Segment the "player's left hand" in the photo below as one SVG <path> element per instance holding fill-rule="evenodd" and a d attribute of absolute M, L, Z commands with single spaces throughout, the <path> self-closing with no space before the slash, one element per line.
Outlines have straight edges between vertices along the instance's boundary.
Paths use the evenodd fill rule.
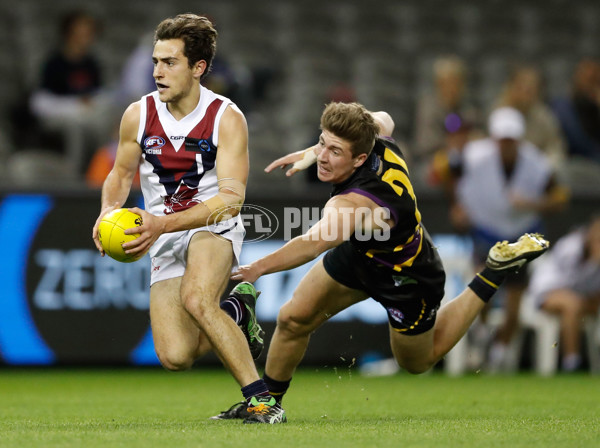
<path fill-rule="evenodd" d="M 312 147 L 286 155 L 272 162 L 265 168 L 264 172 L 269 173 L 277 168 L 286 169 L 289 165 L 293 166 L 285 172 L 287 177 L 293 176 L 297 172 L 305 169 L 309 166 L 315 163 L 317 157 L 315 153 L 315 149 L 317 145 L 312 146 Z"/>
<path fill-rule="evenodd" d="M 230 279 L 237 281 L 246 281 L 252 283 L 254 283 L 261 275 L 255 265 L 251 264 L 249 265 L 245 265 L 239 266 L 237 270 L 231 274 Z"/>
<path fill-rule="evenodd" d="M 125 230 L 125 234 L 135 234 L 139 232 L 140 236 L 134 240 L 123 244 L 122 246 L 126 254 L 136 255 L 146 253 L 164 231 L 164 226 L 159 217 L 158 217 L 136 207 L 128 209 L 128 210 L 141 216 L 143 221 L 141 226 Z"/>
<path fill-rule="evenodd" d="M 298 151 L 277 159 L 269 164 L 264 170 L 266 173 L 270 173 L 272 171 L 277 168 L 286 169 L 290 165 L 302 160 L 304 151 Z M 293 167 L 286 171 L 286 176 L 290 177 L 291 176 L 296 173 L 300 169 L 297 169 Z"/>

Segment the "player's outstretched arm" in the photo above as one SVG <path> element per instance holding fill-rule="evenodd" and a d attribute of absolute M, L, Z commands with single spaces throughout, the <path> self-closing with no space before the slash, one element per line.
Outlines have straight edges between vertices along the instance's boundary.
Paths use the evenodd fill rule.
<path fill-rule="evenodd" d="M 141 150 L 137 140 L 137 134 L 140 116 L 140 108 L 139 101 L 130 105 L 124 113 L 121 121 L 118 147 L 115 162 L 112 169 L 105 180 L 102 190 L 101 211 L 92 230 L 92 237 L 96 247 L 103 256 L 104 252 L 98 238 L 98 226 L 104 215 L 113 210 L 120 207 L 125 203 L 130 191 L 133 179 L 137 171 L 141 154 Z"/>
<path fill-rule="evenodd" d="M 288 178 L 297 172 L 305 169 L 317 161 L 317 156 L 315 152 L 316 145 L 303 150 L 295 152 L 282 157 L 272 162 L 265 168 L 265 172 L 269 173 L 276 168 L 285 169 L 290 165 L 293 166 L 285 172 Z"/>
<path fill-rule="evenodd" d="M 248 265 L 242 266 L 232 274 L 231 279 L 236 280 L 253 282 L 263 275 L 295 268 L 314 259 L 324 252 L 339 245 L 350 238 L 356 228 L 357 220 L 357 203 L 342 196 L 336 196 L 328 201 L 323 211 L 323 217 L 303 235 L 296 237 L 288 242 L 284 246 L 268 255 Z"/>

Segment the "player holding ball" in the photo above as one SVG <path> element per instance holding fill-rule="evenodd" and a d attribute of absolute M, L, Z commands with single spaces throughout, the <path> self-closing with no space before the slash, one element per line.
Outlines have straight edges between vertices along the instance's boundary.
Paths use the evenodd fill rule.
<path fill-rule="evenodd" d="M 244 116 L 234 103 L 202 86 L 201 82 L 209 72 L 216 49 L 217 32 L 207 18 L 191 14 L 184 14 L 161 21 L 155 32 L 153 58 L 156 90 L 128 107 L 121 120 L 119 143 L 114 167 L 103 184 L 101 211 L 92 233 L 96 247 L 104 255 L 104 250 L 98 238 L 99 225 L 105 215 L 123 206 L 129 194 L 134 176 L 139 169 L 146 211 L 134 207 L 130 211 L 142 217 L 142 225 L 126 230 L 127 235 L 140 234 L 137 238 L 121 245 L 126 254 L 134 259 L 149 251 L 152 261 L 150 300 L 150 314 L 154 343 L 159 360 L 166 369 L 177 371 L 189 369 L 197 358 L 213 349 L 240 386 L 248 407 L 247 423 L 285 423 L 285 413 L 268 391 L 253 362 L 263 349 L 262 330 L 256 321 L 254 310 L 257 294 L 251 283 L 241 283 L 230 293 L 230 297 L 220 305 L 219 301 L 227 286 L 232 268 L 237 266 L 244 233 L 243 225 L 238 213 L 244 200 L 248 171 L 248 130 Z"/>

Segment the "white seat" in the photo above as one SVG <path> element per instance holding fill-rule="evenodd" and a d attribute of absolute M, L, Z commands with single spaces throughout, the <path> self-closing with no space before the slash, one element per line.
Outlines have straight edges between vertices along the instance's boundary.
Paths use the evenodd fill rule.
<path fill-rule="evenodd" d="M 555 374 L 558 368 L 560 333 L 560 321 L 559 317 L 538 309 L 530 297 L 524 296 L 521 302 L 520 321 L 522 329 L 529 328 L 534 331 L 534 366 L 537 373 L 544 376 L 549 376 Z M 588 359 L 591 373 L 600 373 L 600 339 L 598 335 L 600 328 L 598 316 L 586 316 L 583 323 L 583 330 L 585 335 Z M 520 353 L 523 342 L 523 333 L 521 329 L 520 335 L 516 337 L 512 348 L 514 353 Z"/>
<path fill-rule="evenodd" d="M 502 369 L 504 373 L 514 372 L 518 370 L 525 339 L 525 330 L 529 329 L 533 331 L 533 367 L 535 372 L 542 376 L 551 376 L 557 373 L 560 350 L 560 321 L 559 317 L 538 309 L 530 297 L 522 296 L 519 320 L 521 326 L 514 336 L 505 356 Z M 583 327 L 589 364 L 591 373 L 600 374 L 600 318 L 596 316 L 586 316 L 583 323 Z M 447 374 L 455 376 L 464 374 L 468 366 L 469 347 L 468 338 L 464 337 L 444 358 L 444 367 Z M 500 325 L 503 319 L 503 310 L 499 308 L 490 310 L 487 320 L 487 325 L 491 332 Z"/>

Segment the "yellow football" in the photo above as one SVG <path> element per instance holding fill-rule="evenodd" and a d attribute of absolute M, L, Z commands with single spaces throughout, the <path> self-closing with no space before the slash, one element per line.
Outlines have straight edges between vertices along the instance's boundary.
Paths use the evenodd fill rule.
<path fill-rule="evenodd" d="M 120 262 L 128 263 L 136 261 L 141 258 L 145 254 L 137 255 L 130 255 L 125 253 L 122 244 L 133 240 L 140 236 L 137 234 L 125 235 L 125 230 L 143 225 L 142 217 L 126 209 L 121 208 L 108 213 L 104 216 L 99 225 L 98 232 L 99 240 L 106 254 Z"/>

